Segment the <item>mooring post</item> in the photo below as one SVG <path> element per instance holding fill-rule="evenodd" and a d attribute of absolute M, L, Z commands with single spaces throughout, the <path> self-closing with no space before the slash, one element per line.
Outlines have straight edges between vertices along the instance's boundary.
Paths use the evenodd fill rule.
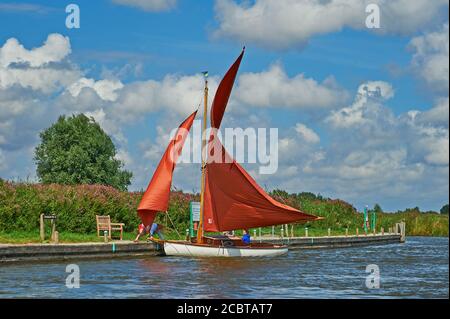
<path fill-rule="evenodd" d="M 275 226 L 272 226 L 272 238 L 276 237 L 275 236 Z"/>
<path fill-rule="evenodd" d="M 283 226 L 281 226 L 281 239 L 283 239 L 284 231 Z"/>
<path fill-rule="evenodd" d="M 345 235 L 347 238 L 348 234 L 348 226 L 345 231 Z"/>
<path fill-rule="evenodd" d="M 108 237 L 106 229 L 103 233 L 104 241 L 106 244 L 108 241 Z"/>
<path fill-rule="evenodd" d="M 305 227 L 305 237 L 308 237 L 308 227 Z"/>
<path fill-rule="evenodd" d="M 56 240 L 54 239 L 56 228 L 56 221 L 55 219 L 51 219 L 51 237 L 52 241 Z"/>
<path fill-rule="evenodd" d="M 44 222 L 44 214 L 40 214 L 40 235 L 41 241 L 44 241 L 45 239 Z"/>
<path fill-rule="evenodd" d="M 262 238 L 261 227 L 259 227 L 259 241 L 262 242 Z"/>
<path fill-rule="evenodd" d="M 57 231 L 55 231 L 53 235 L 53 242 L 56 244 L 60 243 L 59 242 L 59 232 Z"/>
<path fill-rule="evenodd" d="M 356 228 L 356 235 L 358 238 L 359 234 L 359 230 L 360 229 Z"/>
<path fill-rule="evenodd" d="M 186 240 L 189 241 L 190 241 L 190 230 L 188 229 L 186 229 Z"/>
<path fill-rule="evenodd" d="M 328 237 L 332 236 L 331 235 L 331 228 L 328 228 Z"/>
<path fill-rule="evenodd" d="M 381 227 L 381 234 L 384 235 L 384 229 L 385 228 Z"/>
<path fill-rule="evenodd" d="M 401 223 L 401 242 L 405 242 L 406 238 L 406 223 L 407 222 L 403 221 Z"/>
<path fill-rule="evenodd" d="M 255 228 L 253 231 L 254 235 L 255 240 L 257 237 L 257 235 L 256 237 L 257 232 Z"/>
<path fill-rule="evenodd" d="M 294 236 L 294 226 L 292 223 L 291 228 L 291 238 L 295 237 Z"/>

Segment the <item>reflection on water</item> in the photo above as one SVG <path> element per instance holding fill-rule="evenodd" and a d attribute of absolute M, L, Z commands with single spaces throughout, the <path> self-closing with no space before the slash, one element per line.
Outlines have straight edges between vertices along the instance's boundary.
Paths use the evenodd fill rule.
<path fill-rule="evenodd" d="M 30 265 L 22 264 L 0 266 L 0 298 L 21 297 L 84 298 L 283 298 L 449 298 L 449 285 L 448 238 L 432 238 L 410 237 L 405 244 L 338 249 L 310 250 L 291 250 L 287 256 L 275 258 L 212 258 L 150 257 L 143 259 L 131 259 L 76 261 L 70 261 L 80 266 L 80 289 L 68 289 L 65 285 L 67 263 L 47 263 Z M 380 289 L 369 289 L 365 287 L 366 267 L 370 264 L 378 264 L 382 281 Z"/>

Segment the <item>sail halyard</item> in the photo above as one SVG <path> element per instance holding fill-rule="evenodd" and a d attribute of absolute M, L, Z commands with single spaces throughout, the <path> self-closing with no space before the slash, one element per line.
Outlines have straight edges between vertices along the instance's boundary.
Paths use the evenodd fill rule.
<path fill-rule="evenodd" d="M 201 136 L 202 140 L 201 159 L 202 157 L 201 172 L 201 189 L 200 208 L 200 212 L 198 229 L 197 234 L 197 242 L 202 244 L 203 240 L 203 229 L 204 207 L 205 180 L 206 169 L 207 151 L 206 128 L 207 130 L 207 120 L 208 90 L 208 79 L 207 81 L 208 72 L 204 72 L 205 85 L 204 90 L 204 100 L 203 119 L 202 132 Z"/>

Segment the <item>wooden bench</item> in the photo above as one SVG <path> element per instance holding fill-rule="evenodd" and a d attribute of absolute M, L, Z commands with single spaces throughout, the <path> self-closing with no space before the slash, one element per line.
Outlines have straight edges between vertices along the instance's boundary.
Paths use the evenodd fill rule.
<path fill-rule="evenodd" d="M 103 235 L 103 231 L 108 231 L 108 238 L 112 240 L 112 232 L 115 231 L 120 231 L 120 240 L 122 240 L 123 236 L 123 228 L 125 224 L 123 223 L 111 223 L 111 220 L 109 215 L 105 216 L 102 216 L 96 215 L 97 229 L 97 233 L 98 237 L 102 237 Z"/>

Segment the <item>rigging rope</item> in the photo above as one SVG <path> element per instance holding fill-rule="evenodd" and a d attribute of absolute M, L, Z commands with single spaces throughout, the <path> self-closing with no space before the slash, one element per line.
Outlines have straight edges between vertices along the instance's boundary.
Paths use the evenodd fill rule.
<path fill-rule="evenodd" d="M 176 228 L 167 210 L 166 212 L 166 216 L 167 216 L 169 220 L 172 225 L 173 228 L 177 234 L 179 239 L 183 239 L 182 238 L 180 234 Z"/>

